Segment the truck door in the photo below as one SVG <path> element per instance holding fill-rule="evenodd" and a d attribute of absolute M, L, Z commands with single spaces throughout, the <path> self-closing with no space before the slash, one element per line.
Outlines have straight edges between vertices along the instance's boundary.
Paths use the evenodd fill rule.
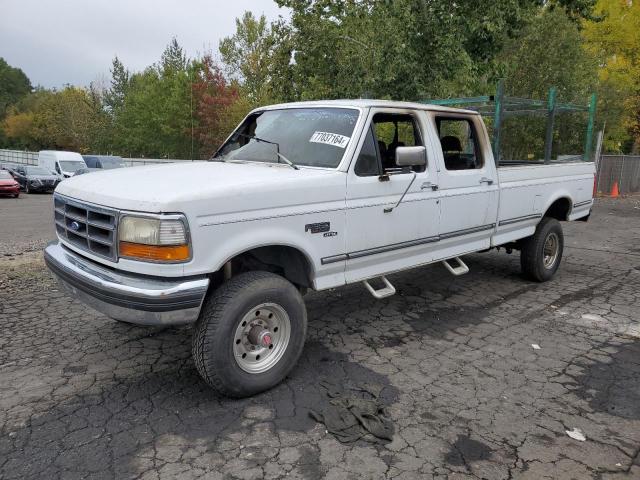
<path fill-rule="evenodd" d="M 431 117 L 439 138 L 438 153 L 442 166 L 439 173 L 439 188 L 441 204 L 440 238 L 438 258 L 447 258 L 464 253 L 489 248 L 490 238 L 495 227 L 498 201 L 498 179 L 486 132 L 480 116 L 471 114 L 453 114 L 441 112 L 432 112 Z"/>
<path fill-rule="evenodd" d="M 369 114 L 368 121 L 348 173 L 346 204 L 346 279 L 349 283 L 430 261 L 433 246 L 437 241 L 439 215 L 438 192 L 431 187 L 437 184 L 437 172 L 431 153 L 427 147 L 427 166 L 399 168 L 395 162 L 395 149 L 401 146 L 424 146 L 427 118 L 425 112 L 397 109 L 372 109 Z M 395 206 L 405 193 L 402 203 Z"/>

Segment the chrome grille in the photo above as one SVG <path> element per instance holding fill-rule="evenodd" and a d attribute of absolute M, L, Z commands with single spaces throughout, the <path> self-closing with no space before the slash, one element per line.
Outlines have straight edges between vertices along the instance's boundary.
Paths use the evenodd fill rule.
<path fill-rule="evenodd" d="M 71 244 L 98 256 L 116 261 L 117 257 L 117 211 L 84 203 L 58 195 L 54 195 L 54 213 L 56 230 L 60 237 L 66 240 Z"/>

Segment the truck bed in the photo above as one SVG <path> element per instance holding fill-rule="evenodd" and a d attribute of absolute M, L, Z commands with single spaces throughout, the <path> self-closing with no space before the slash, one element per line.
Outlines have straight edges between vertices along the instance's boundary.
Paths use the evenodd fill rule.
<path fill-rule="evenodd" d="M 537 223 L 544 213 L 556 202 L 560 202 L 567 212 L 567 220 L 575 220 L 588 215 L 591 207 L 595 167 L 594 163 L 578 161 L 547 164 L 505 165 L 498 168 L 500 195 L 496 232 L 492 239 L 492 245 L 499 245 L 525 237 L 533 234 Z"/>

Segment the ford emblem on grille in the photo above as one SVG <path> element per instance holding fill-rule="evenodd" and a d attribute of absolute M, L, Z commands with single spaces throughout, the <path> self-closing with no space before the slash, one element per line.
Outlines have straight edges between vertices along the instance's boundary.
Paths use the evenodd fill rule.
<path fill-rule="evenodd" d="M 75 231 L 78 231 L 80 228 L 80 224 L 76 221 L 72 221 L 70 225 L 70 228 Z"/>

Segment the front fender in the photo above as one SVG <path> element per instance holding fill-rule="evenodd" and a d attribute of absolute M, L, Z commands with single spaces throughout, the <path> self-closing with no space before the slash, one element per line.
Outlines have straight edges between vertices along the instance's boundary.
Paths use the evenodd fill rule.
<path fill-rule="evenodd" d="M 344 262 L 337 262 L 326 265 L 322 265 L 322 258 L 343 254 L 345 251 L 344 214 L 343 210 L 336 210 L 266 219 L 200 226 L 193 232 L 194 258 L 189 267 L 185 267 L 185 274 L 193 275 L 218 271 L 231 259 L 245 252 L 259 247 L 276 246 L 286 246 L 298 250 L 307 261 L 313 286 L 317 289 L 328 288 L 344 284 Z M 304 227 L 308 223 L 329 222 L 331 226 L 331 235 L 324 236 L 326 232 L 313 233 Z"/>

